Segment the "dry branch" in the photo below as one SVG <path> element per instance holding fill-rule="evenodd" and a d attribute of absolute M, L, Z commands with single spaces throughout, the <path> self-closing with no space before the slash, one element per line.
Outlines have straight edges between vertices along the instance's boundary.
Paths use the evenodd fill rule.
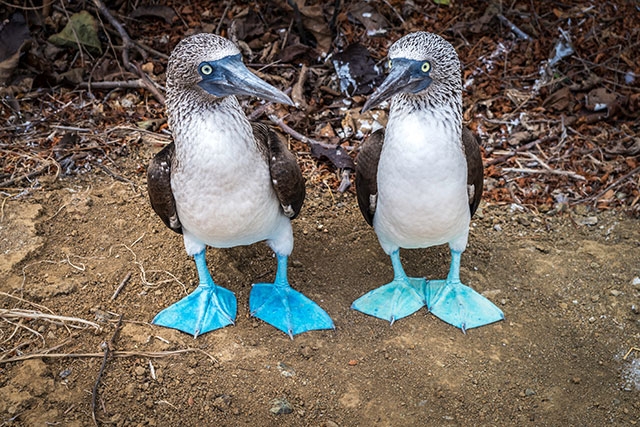
<path fill-rule="evenodd" d="M 91 402 L 92 412 L 92 417 L 95 425 L 98 426 L 96 415 L 96 410 L 97 390 L 99 385 L 107 363 L 110 354 L 113 350 L 114 344 L 121 327 L 122 323 L 123 315 L 120 315 L 119 319 L 114 332 L 109 342 L 107 343 L 103 343 L 104 350 L 104 354 L 102 364 L 97 377 L 96 381 L 92 390 L 92 398 Z"/>
<path fill-rule="evenodd" d="M 96 330 L 100 330 L 100 326 L 96 323 L 79 318 L 55 315 L 39 312 L 34 310 L 14 309 L 0 309 L 0 318 L 9 319 L 25 318 L 30 319 L 43 319 L 48 321 L 64 323 L 64 324 L 71 323 L 67 326 L 74 328 L 80 329 L 83 327 L 72 324 L 74 323 L 77 323 L 95 328 Z"/>
<path fill-rule="evenodd" d="M 170 351 L 152 352 L 130 351 L 111 351 L 111 357 L 137 357 L 160 358 L 191 352 L 197 352 L 202 353 L 214 362 L 218 362 L 213 356 L 202 350 L 195 348 L 187 348 Z M 59 358 L 100 358 L 104 357 L 104 352 L 98 353 L 33 353 L 6 359 L 0 360 L 0 365 L 20 361 L 43 358 L 50 358 L 54 359 Z"/>
<path fill-rule="evenodd" d="M 164 97 L 144 71 L 136 64 L 132 63 L 129 58 L 129 50 L 135 45 L 121 23 L 116 19 L 113 16 L 101 0 L 93 0 L 94 4 L 99 11 L 117 31 L 121 38 L 123 43 L 122 55 L 122 59 L 124 67 L 140 76 L 140 81 L 143 86 L 152 93 L 159 102 L 164 105 L 165 101 Z"/>

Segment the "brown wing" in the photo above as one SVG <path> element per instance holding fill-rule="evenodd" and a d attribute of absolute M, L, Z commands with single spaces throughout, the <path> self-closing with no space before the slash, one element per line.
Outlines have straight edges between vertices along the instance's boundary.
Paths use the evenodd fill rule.
<path fill-rule="evenodd" d="M 305 182 L 295 156 L 290 152 L 280 137 L 267 126 L 259 123 L 252 123 L 254 136 L 257 142 L 263 149 L 268 160 L 272 184 L 278 198 L 286 216 L 293 219 L 299 214 L 305 198 Z"/>
<path fill-rule="evenodd" d="M 479 139 L 467 128 L 463 126 L 462 137 L 464 151 L 467 161 L 468 177 L 467 184 L 469 187 L 469 203 L 471 214 L 472 216 L 474 214 L 481 200 L 483 189 L 483 166 L 481 154 L 479 147 Z"/>
<path fill-rule="evenodd" d="M 373 220 L 375 212 L 377 199 L 377 173 L 380 156 L 384 140 L 384 129 L 379 129 L 368 137 L 363 143 L 356 160 L 356 172 L 355 177 L 357 198 L 359 207 L 365 219 L 369 225 L 373 225 Z"/>
<path fill-rule="evenodd" d="M 154 157 L 150 162 L 147 172 L 147 185 L 151 206 L 167 227 L 176 232 L 182 234 L 182 228 L 177 213 L 175 201 L 171 188 L 171 166 L 176 148 L 173 142 L 166 146 L 159 152 Z"/>

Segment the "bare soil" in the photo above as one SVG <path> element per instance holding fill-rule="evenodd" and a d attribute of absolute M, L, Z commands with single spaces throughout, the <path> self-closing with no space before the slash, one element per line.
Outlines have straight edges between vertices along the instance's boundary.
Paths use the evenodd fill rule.
<path fill-rule="evenodd" d="M 88 175 L 48 182 L 42 189 L 24 197 L 4 200 L 1 217 L 0 302 L 2 309 L 25 309 L 97 322 L 99 330 L 69 319 L 61 323 L 37 316 L 4 320 L 0 327 L 3 357 L 0 361 L 0 426 L 92 425 L 92 392 L 101 368 L 105 343 L 111 342 L 113 353 L 108 359 L 97 390 L 96 413 L 99 425 L 129 426 L 276 425 L 309 426 L 520 425 L 579 426 L 632 425 L 640 422 L 640 321 L 638 310 L 640 290 L 640 228 L 637 220 L 615 211 L 594 214 L 581 209 L 552 215 L 521 211 L 517 206 L 483 204 L 473 220 L 469 246 L 463 257 L 462 279 L 501 306 L 507 318 L 502 322 L 463 333 L 422 310 L 392 325 L 349 309 L 353 299 L 393 278 L 390 262 L 361 216 L 353 193 L 336 194 L 327 189 L 310 188 L 301 216 L 293 222 L 296 241 L 289 275 L 294 286 L 324 307 L 336 323 L 336 330 L 310 332 L 291 338 L 248 315 L 248 295 L 252 283 L 273 277 L 276 262 L 265 243 L 225 250 L 208 249 L 208 261 L 217 282 L 235 292 L 239 302 L 237 324 L 193 339 L 182 332 L 149 325 L 155 314 L 193 289 L 197 280 L 194 263 L 184 251 L 181 237 L 165 228 L 148 205 L 143 174 L 134 174 L 133 162 L 146 163 L 157 147 L 144 148 L 117 165 L 130 182 L 118 181 L 98 170 Z M 402 252 L 408 274 L 439 278 L 446 276 L 449 260 L 447 247 Z M 114 301 L 113 294 L 129 272 L 131 276 Z M 7 363 L 9 357 L 30 358 Z M 189 350 L 171 355 L 166 351 Z"/>

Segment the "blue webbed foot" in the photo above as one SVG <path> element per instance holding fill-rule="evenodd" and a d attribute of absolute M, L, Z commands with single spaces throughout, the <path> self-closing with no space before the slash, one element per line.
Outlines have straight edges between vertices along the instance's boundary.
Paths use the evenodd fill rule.
<path fill-rule="evenodd" d="M 200 278 L 200 285 L 189 295 L 158 313 L 153 320 L 153 324 L 175 329 L 188 333 L 196 337 L 201 334 L 233 324 L 236 316 L 237 304 L 234 293 L 215 284 L 208 271 L 204 257 L 204 251 L 194 255 Z"/>
<path fill-rule="evenodd" d="M 449 275 L 446 280 L 434 280 L 428 281 L 425 290 L 425 299 L 430 312 L 442 320 L 465 331 L 465 330 L 482 326 L 505 319 L 503 312 L 488 299 L 469 287 L 461 283 L 459 279 L 460 253 L 452 250 L 452 259 Z"/>
<path fill-rule="evenodd" d="M 390 254 L 394 272 L 394 280 L 391 282 L 367 293 L 354 301 L 351 307 L 366 314 L 386 320 L 393 324 L 394 321 L 407 316 L 415 312 L 426 305 L 424 297 L 424 288 L 427 281 L 423 278 L 411 278 L 407 276 L 402 267 L 398 249 Z"/>
<path fill-rule="evenodd" d="M 424 293 L 424 287 L 426 283 L 425 278 L 413 278 L 406 277 L 395 279 L 391 282 L 378 288 L 368 292 L 353 302 L 351 308 L 372 316 L 380 318 L 388 321 L 392 324 L 397 320 L 407 316 L 415 312 L 425 306 Z"/>
<path fill-rule="evenodd" d="M 251 291 L 249 299 L 251 315 L 260 319 L 286 333 L 292 338 L 297 334 L 312 330 L 335 329 L 333 322 L 326 312 L 313 301 L 291 287 L 288 282 L 286 275 L 287 257 L 278 256 L 278 268 L 275 282 L 254 284 Z"/>

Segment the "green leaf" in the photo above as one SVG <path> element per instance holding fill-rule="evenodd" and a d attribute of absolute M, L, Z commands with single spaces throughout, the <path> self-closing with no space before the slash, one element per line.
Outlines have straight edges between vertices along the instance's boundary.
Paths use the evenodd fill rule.
<path fill-rule="evenodd" d="M 82 45 L 89 51 L 95 53 L 102 53 L 101 44 L 98 37 L 98 28 L 97 23 L 93 16 L 86 11 L 82 11 L 71 16 L 68 23 L 62 31 L 49 37 L 49 42 L 61 47 L 73 47 L 78 48 L 78 45 Z"/>

